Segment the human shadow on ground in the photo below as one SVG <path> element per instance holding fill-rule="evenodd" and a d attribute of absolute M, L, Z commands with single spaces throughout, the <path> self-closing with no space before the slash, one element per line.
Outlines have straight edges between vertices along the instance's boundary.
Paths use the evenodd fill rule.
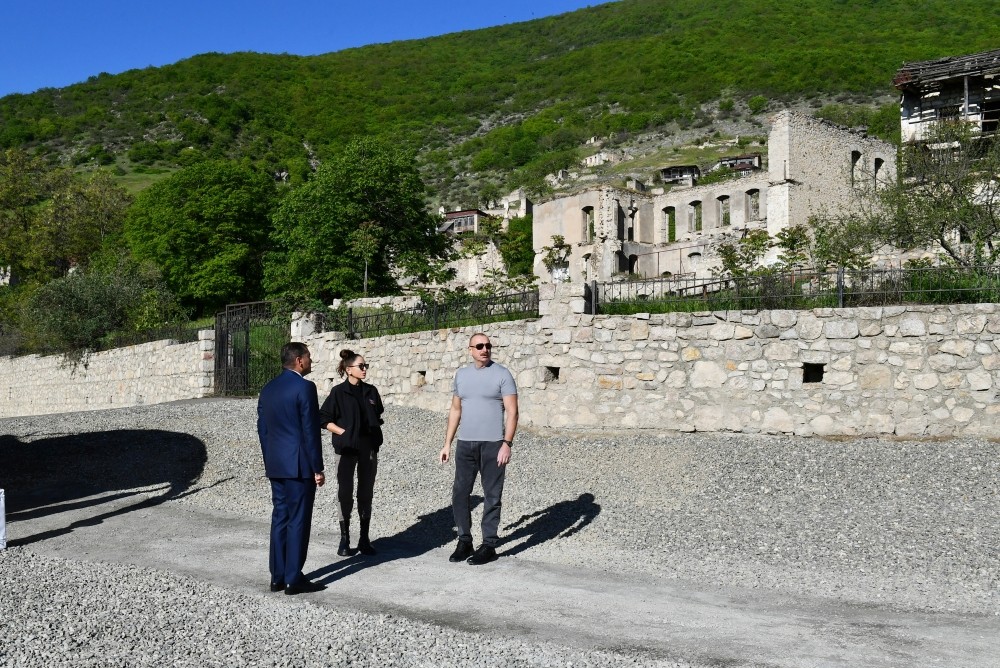
<path fill-rule="evenodd" d="M 415 523 L 393 536 L 375 539 L 372 544 L 376 551 L 376 555 L 368 556 L 357 553 L 341 559 L 307 574 L 307 578 L 314 579 L 323 585 L 347 577 L 362 570 L 400 559 L 416 557 L 446 545 L 456 540 L 452 507 L 449 505 L 419 517 Z M 472 496 L 470 504 L 473 510 L 482 502 L 482 497 Z M 352 536 L 352 542 L 356 542 L 357 536 L 355 532 Z M 377 499 L 373 513 L 377 516 Z M 356 530 L 352 522 L 352 530 Z M 335 533 L 335 538 L 340 536 Z"/>
<path fill-rule="evenodd" d="M 7 546 L 25 545 L 68 533 L 79 527 L 96 525 L 109 518 L 184 496 L 201 474 L 208 459 L 204 442 L 188 434 L 158 430 L 115 430 L 51 437 L 25 442 L 11 435 L 0 435 L 0 488 L 4 488 L 8 525 L 16 533 L 18 525 L 60 513 L 110 505 L 114 508 L 59 527 L 9 540 Z M 137 503 L 120 507 L 117 502 L 134 497 Z"/>
<path fill-rule="evenodd" d="M 526 538 L 523 542 L 499 552 L 499 556 L 513 556 L 545 542 L 560 538 L 566 538 L 578 532 L 591 523 L 601 511 L 601 506 L 595 502 L 593 493 L 581 493 L 578 498 L 556 503 L 542 510 L 525 515 L 504 528 L 506 533 L 503 538 L 504 543 L 511 543 Z"/>

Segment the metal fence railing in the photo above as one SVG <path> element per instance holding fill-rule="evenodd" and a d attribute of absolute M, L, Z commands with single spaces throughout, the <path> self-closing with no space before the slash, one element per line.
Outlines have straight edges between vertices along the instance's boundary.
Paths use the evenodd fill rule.
<path fill-rule="evenodd" d="M 337 309 L 321 315 L 317 324 L 321 331 L 342 331 L 350 338 L 366 338 L 451 327 L 475 325 L 538 316 L 538 293 L 536 289 L 523 292 L 485 296 L 453 296 L 444 300 L 425 303 L 410 309 L 370 312 L 365 310 L 350 308 Z"/>
<path fill-rule="evenodd" d="M 940 267 L 847 269 L 806 269 L 783 273 L 768 273 L 739 277 L 712 278 L 685 276 L 602 283 L 591 285 L 592 313 L 627 313 L 639 310 L 678 311 L 759 309 L 804 309 L 820 307 L 880 306 L 912 303 L 923 304 L 978 303 L 1000 302 L 1000 266 L 969 267 L 939 266 Z"/>

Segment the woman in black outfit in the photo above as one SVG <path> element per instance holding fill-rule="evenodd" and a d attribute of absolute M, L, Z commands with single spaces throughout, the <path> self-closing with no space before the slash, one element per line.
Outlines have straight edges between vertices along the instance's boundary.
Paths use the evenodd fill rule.
<path fill-rule="evenodd" d="M 369 367 L 363 356 L 346 349 L 340 351 L 341 360 L 336 371 L 347 381 L 334 386 L 320 409 L 320 425 L 332 433 L 332 444 L 335 452 L 334 465 L 337 476 L 341 534 L 338 555 L 347 556 L 353 553 L 350 548 L 349 526 L 353 503 L 355 470 L 357 474 L 357 501 L 360 529 L 357 551 L 365 555 L 374 555 L 375 551 L 370 542 L 369 533 L 374 485 L 377 469 L 379 447 L 383 441 L 381 427 L 384 408 L 377 389 L 364 381 Z"/>

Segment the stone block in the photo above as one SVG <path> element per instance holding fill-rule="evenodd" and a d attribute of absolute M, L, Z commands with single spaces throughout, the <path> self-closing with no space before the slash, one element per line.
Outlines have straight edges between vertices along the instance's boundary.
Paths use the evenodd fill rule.
<path fill-rule="evenodd" d="M 754 334 L 752 329 L 745 327 L 741 325 L 736 325 L 734 331 L 733 338 L 739 340 L 743 340 L 747 339 L 752 338 Z"/>
<path fill-rule="evenodd" d="M 702 353 L 700 349 L 693 347 L 687 347 L 681 350 L 681 359 L 686 362 L 689 362 L 703 358 L 702 357 Z"/>
<path fill-rule="evenodd" d="M 977 391 L 983 391 L 991 389 L 993 384 L 991 374 L 985 371 L 979 370 L 981 371 L 971 371 L 966 377 L 968 381 L 970 390 Z"/>
<path fill-rule="evenodd" d="M 806 340 L 814 340 L 819 338 L 823 333 L 823 322 L 819 320 L 810 314 L 802 314 L 799 318 L 796 328 L 799 338 Z"/>
<path fill-rule="evenodd" d="M 913 383 L 915 388 L 922 391 L 931 389 L 937 386 L 940 382 L 937 374 L 931 373 L 926 374 L 918 374 L 913 377 Z"/>
<path fill-rule="evenodd" d="M 708 338 L 718 341 L 723 341 L 732 339 L 735 332 L 735 324 L 724 322 L 713 325 L 708 332 Z"/>
<path fill-rule="evenodd" d="M 701 361 L 694 362 L 694 367 L 690 377 L 690 386 L 697 389 L 702 388 L 714 389 L 722 387 L 725 383 L 727 379 L 727 374 L 719 365 L 713 362 Z"/>
<path fill-rule="evenodd" d="M 650 327 L 647 322 L 635 321 L 631 324 L 630 331 L 630 338 L 635 341 L 641 340 L 645 340 L 649 339 Z"/>
<path fill-rule="evenodd" d="M 827 339 L 852 339 L 859 337 L 859 328 L 857 322 L 845 320 L 825 322 L 823 330 Z"/>
<path fill-rule="evenodd" d="M 904 318 L 899 322 L 898 327 L 899 334 L 904 337 L 911 337 L 926 336 L 927 330 L 925 322 L 921 319 L 912 316 Z"/>
<path fill-rule="evenodd" d="M 572 334 L 572 330 L 568 329 L 557 329 L 552 331 L 551 341 L 555 344 L 567 344 L 571 343 L 573 339 Z"/>
<path fill-rule="evenodd" d="M 942 343 L 939 348 L 939 352 L 956 355 L 964 358 L 968 357 L 975 350 L 975 342 L 963 339 L 958 340 L 949 340 Z"/>
<path fill-rule="evenodd" d="M 963 423 L 970 421 L 974 417 L 975 413 L 973 409 L 966 407 L 957 407 L 952 412 L 951 416 L 956 422 Z"/>
<path fill-rule="evenodd" d="M 863 320 L 859 325 L 859 336 L 872 337 L 880 335 L 883 329 L 881 321 L 877 320 Z"/>
<path fill-rule="evenodd" d="M 776 326 L 772 324 L 763 324 L 758 326 L 755 331 L 758 338 L 767 339 L 778 338 L 781 334 L 781 330 Z"/>
<path fill-rule="evenodd" d="M 974 316 L 964 316 L 959 318 L 956 323 L 956 331 L 959 335 L 978 334 L 982 333 L 986 327 L 987 317 L 983 315 L 976 315 Z"/>
<path fill-rule="evenodd" d="M 946 354 L 937 354 L 929 357 L 927 361 L 928 365 L 935 371 L 942 372 L 946 372 L 955 368 L 957 364 L 956 358 L 952 355 Z"/>
<path fill-rule="evenodd" d="M 764 348 L 764 355 L 765 359 L 777 361 L 785 361 L 798 359 L 799 351 L 798 345 L 794 343 L 782 342 L 781 341 L 768 343 Z"/>
<path fill-rule="evenodd" d="M 858 373 L 858 384 L 862 390 L 886 390 L 892 387 L 892 370 L 888 367 L 880 365 L 864 366 Z"/>
<path fill-rule="evenodd" d="M 770 323 L 781 329 L 789 329 L 795 325 L 799 316 L 798 312 L 790 310 L 772 310 L 770 313 Z"/>
<path fill-rule="evenodd" d="M 834 371 L 824 374 L 823 381 L 823 385 L 844 386 L 853 383 L 856 379 L 854 374 L 850 372 L 842 372 Z"/>
<path fill-rule="evenodd" d="M 787 411 L 779 407 L 772 407 L 765 412 L 762 418 L 760 427 L 763 432 L 772 434 L 777 433 L 790 433 L 794 431 L 795 425 L 794 421 Z"/>

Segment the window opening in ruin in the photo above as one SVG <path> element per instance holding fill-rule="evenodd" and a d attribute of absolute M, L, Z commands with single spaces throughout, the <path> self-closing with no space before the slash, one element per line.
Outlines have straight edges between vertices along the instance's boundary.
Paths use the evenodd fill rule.
<path fill-rule="evenodd" d="M 725 195 L 724 195 L 717 198 L 718 206 L 718 216 L 721 226 L 726 227 L 730 225 L 730 197 Z"/>
<path fill-rule="evenodd" d="M 997 132 L 1000 127 L 1000 99 L 985 100 L 981 104 L 981 112 L 982 116 L 981 127 L 982 134 L 992 134 Z"/>
<path fill-rule="evenodd" d="M 676 241 L 676 214 L 675 207 L 666 207 L 662 210 L 664 218 L 664 223 L 666 231 L 665 237 L 668 242 L 672 242 Z"/>
<path fill-rule="evenodd" d="M 638 256 L 633 254 L 628 257 L 628 271 L 631 275 L 637 273 Z"/>
<path fill-rule="evenodd" d="M 825 364 L 819 363 L 803 363 L 803 383 L 821 383 L 823 379 Z"/>
<path fill-rule="evenodd" d="M 703 230 L 702 219 L 702 201 L 694 201 L 689 204 L 689 231 L 695 232 L 699 232 Z"/>
<path fill-rule="evenodd" d="M 416 381 L 415 386 L 420 387 L 426 384 L 426 370 L 418 370 L 416 373 L 417 375 L 415 379 Z"/>
<path fill-rule="evenodd" d="M 558 382 L 560 374 L 560 367 L 550 366 L 546 366 L 543 370 L 543 381 L 547 383 Z"/>
<path fill-rule="evenodd" d="M 858 165 L 861 159 L 861 153 L 855 150 L 851 152 L 851 185 L 855 186 L 857 182 L 858 172 Z"/>
<path fill-rule="evenodd" d="M 760 216 L 760 193 L 758 189 L 752 189 L 746 192 L 746 222 L 759 220 Z"/>
<path fill-rule="evenodd" d="M 968 230 L 964 225 L 959 225 L 959 239 L 960 243 L 970 243 L 972 240 L 971 236 Z"/>
<path fill-rule="evenodd" d="M 590 206 L 582 208 L 583 222 L 582 238 L 588 242 L 592 242 L 595 236 L 595 228 L 594 207 Z"/>
<path fill-rule="evenodd" d="M 879 176 L 880 172 L 884 164 L 884 160 L 880 158 L 876 158 L 874 162 L 874 187 L 878 189 L 879 182 L 878 184 Z"/>

